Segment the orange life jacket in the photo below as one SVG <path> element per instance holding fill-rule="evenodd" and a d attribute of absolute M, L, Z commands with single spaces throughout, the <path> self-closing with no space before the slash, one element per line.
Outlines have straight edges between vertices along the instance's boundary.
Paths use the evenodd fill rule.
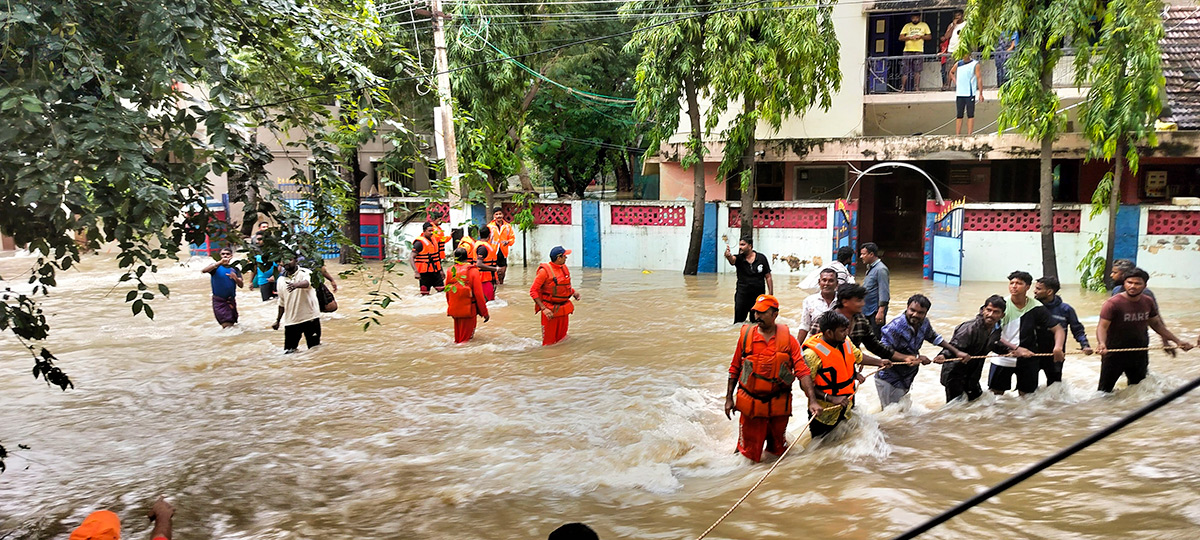
<path fill-rule="evenodd" d="M 448 305 L 447 315 L 456 318 L 467 318 L 476 316 L 477 310 L 471 284 L 471 270 L 479 271 L 472 265 L 467 263 L 458 263 L 449 269 L 447 273 L 445 292 Z"/>
<path fill-rule="evenodd" d="M 465 249 L 468 254 L 467 261 L 474 262 L 476 258 L 475 249 L 475 242 L 470 236 L 464 236 L 457 246 L 459 248 Z"/>
<path fill-rule="evenodd" d="M 507 257 L 511 246 L 515 240 L 515 236 L 511 224 L 507 223 L 498 226 L 494 220 L 487 225 L 490 231 L 489 241 L 501 254 Z"/>
<path fill-rule="evenodd" d="M 440 260 L 445 260 L 448 258 L 445 249 L 446 244 L 451 240 L 451 237 L 444 232 L 440 226 L 435 224 L 433 228 L 434 232 L 434 239 L 437 243 L 437 249 Z"/>
<path fill-rule="evenodd" d="M 539 292 L 540 298 L 545 305 L 551 309 L 555 316 L 568 315 L 573 313 L 573 304 L 571 300 L 573 289 L 571 285 L 569 269 L 565 265 L 561 265 L 562 272 L 556 271 L 555 265 L 548 263 L 539 264 L 539 270 L 547 272 L 547 278 Z"/>
<path fill-rule="evenodd" d="M 421 247 L 414 255 L 415 270 L 419 273 L 441 272 L 441 253 L 436 240 L 431 240 L 423 236 L 415 240 L 420 240 Z"/>
<path fill-rule="evenodd" d="M 790 416 L 792 397 L 791 388 L 795 379 L 794 368 L 790 353 L 790 330 L 784 325 L 776 325 L 776 349 L 774 354 L 756 354 L 752 352 L 752 339 L 756 326 L 748 324 L 742 326 L 742 364 L 735 401 L 735 408 L 748 418 L 759 418 L 781 416 Z"/>
<path fill-rule="evenodd" d="M 814 334 L 805 340 L 803 347 L 816 353 L 821 363 L 821 367 L 813 372 L 814 389 L 830 395 L 841 395 L 850 396 L 856 394 L 857 376 L 853 346 L 847 338 L 839 349 L 832 348 L 819 334 Z"/>
<path fill-rule="evenodd" d="M 479 247 L 483 247 L 486 253 L 481 261 L 483 264 L 495 267 L 498 261 L 498 253 L 495 247 L 486 241 L 476 241 L 473 251 L 476 255 Z M 480 269 L 481 279 L 485 282 L 490 282 L 495 281 L 495 272 Z"/>

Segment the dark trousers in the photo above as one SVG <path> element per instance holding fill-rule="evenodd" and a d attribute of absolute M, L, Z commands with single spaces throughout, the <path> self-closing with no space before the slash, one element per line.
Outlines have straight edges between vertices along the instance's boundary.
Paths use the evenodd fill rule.
<path fill-rule="evenodd" d="M 1048 386 L 1062 381 L 1063 363 L 1054 361 L 1054 357 L 1039 357 L 1039 370 L 1045 373 Z"/>
<path fill-rule="evenodd" d="M 270 281 L 259 286 L 261 297 L 263 301 L 267 301 L 272 299 L 276 297 L 276 282 Z"/>
<path fill-rule="evenodd" d="M 757 323 L 757 318 L 751 310 L 759 295 L 765 294 L 765 290 L 753 291 L 747 291 L 739 290 L 735 292 L 734 305 L 734 324 L 746 322 Z"/>
<path fill-rule="evenodd" d="M 284 327 L 285 337 L 285 342 L 284 346 L 285 352 L 293 352 L 297 349 L 302 335 L 305 339 L 306 345 L 310 349 L 320 345 L 321 329 L 319 317 L 302 323 L 290 325 Z"/>
<path fill-rule="evenodd" d="M 1136 352 L 1106 353 L 1101 360 L 1101 368 L 1098 389 L 1105 392 L 1112 392 L 1120 376 L 1125 375 L 1130 386 L 1140 383 L 1148 375 L 1148 351 L 1137 351 Z"/>
<path fill-rule="evenodd" d="M 846 417 L 846 407 L 842 407 L 836 420 L 833 424 L 825 424 L 817 420 L 813 420 L 809 425 L 811 436 L 814 439 L 825 436 L 833 431 Z M 808 415 L 811 420 L 812 417 L 811 412 Z"/>
<path fill-rule="evenodd" d="M 941 381 L 945 389 L 947 403 L 965 394 L 968 401 L 972 401 L 980 397 L 983 393 L 980 382 L 984 363 L 984 359 L 974 359 L 966 362 L 943 364 Z"/>

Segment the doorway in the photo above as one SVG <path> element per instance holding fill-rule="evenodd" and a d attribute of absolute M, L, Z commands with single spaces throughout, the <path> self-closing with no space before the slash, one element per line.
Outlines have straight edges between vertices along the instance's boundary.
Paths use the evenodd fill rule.
<path fill-rule="evenodd" d="M 915 171 L 897 170 L 892 174 L 875 178 L 874 184 L 873 238 L 863 240 L 876 242 L 889 259 L 923 260 L 925 219 L 928 182 Z"/>

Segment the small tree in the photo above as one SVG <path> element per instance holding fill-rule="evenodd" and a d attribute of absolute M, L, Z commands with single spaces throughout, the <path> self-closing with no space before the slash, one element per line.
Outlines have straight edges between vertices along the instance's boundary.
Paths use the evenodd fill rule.
<path fill-rule="evenodd" d="M 741 110 L 724 131 L 725 151 L 717 176 L 724 177 L 741 168 L 741 234 L 748 237 L 753 231 L 754 176 L 757 126 L 760 120 L 777 131 L 785 116 L 803 113 L 816 104 L 826 111 L 832 104 L 832 93 L 840 89 L 839 44 L 832 18 L 833 1 L 820 1 L 814 4 L 785 3 L 769 4 L 779 10 L 745 9 L 745 3 L 727 1 L 716 4 L 705 38 L 705 49 L 714 53 L 707 70 L 711 75 L 709 89 L 713 102 L 706 124 L 711 131 L 719 121 L 719 117 L 740 100 Z"/>
<path fill-rule="evenodd" d="M 650 124 L 649 148 L 654 152 L 678 129 L 680 122 L 680 98 L 684 99 L 687 108 L 689 131 L 680 165 L 685 169 L 691 168 L 693 173 L 693 218 L 688 251 L 683 271 L 685 275 L 697 275 L 703 232 L 706 196 L 706 181 L 703 160 L 705 149 L 702 137 L 703 123 L 698 97 L 709 81 L 704 69 L 707 57 L 704 47 L 707 15 L 683 18 L 674 24 L 661 24 L 677 18 L 679 13 L 690 11 L 702 12 L 710 6 L 698 0 L 652 0 L 627 2 L 621 9 L 623 13 L 654 13 L 659 15 L 639 19 L 638 29 L 626 49 L 640 51 L 640 57 L 635 76 L 635 86 L 638 102 L 635 112 L 638 118 Z"/>
<path fill-rule="evenodd" d="M 1107 241 L 1103 243 L 1106 256 L 1099 260 L 1100 242 L 1093 242 L 1092 249 L 1080 264 L 1082 284 L 1086 287 L 1098 289 L 1107 284 L 1112 265 L 1116 232 L 1116 217 L 1121 199 L 1120 188 L 1124 165 L 1136 176 L 1139 165 L 1138 144 L 1158 145 L 1153 126 L 1162 110 L 1162 88 L 1164 84 L 1160 45 L 1164 32 L 1161 14 L 1164 6 L 1160 0 L 1110 0 L 1107 4 L 1097 44 L 1094 48 L 1081 48 L 1075 62 L 1078 85 L 1089 87 L 1087 99 L 1079 117 L 1091 146 L 1088 156 L 1112 161 L 1113 169 L 1104 176 L 1092 197 L 1092 218 L 1108 208 Z"/>
<path fill-rule="evenodd" d="M 999 120 L 1001 130 L 1013 129 L 1040 143 L 1040 163 L 1039 206 L 1043 275 L 1058 277 L 1053 230 L 1053 177 L 1052 157 L 1053 145 L 1066 126 L 1066 118 L 1060 110 L 1060 100 L 1053 88 L 1053 73 L 1067 43 L 1084 44 L 1092 34 L 1091 23 L 1099 8 L 1097 0 L 969 0 L 966 12 L 966 22 L 958 51 L 952 51 L 957 58 L 982 45 L 984 56 L 989 56 L 1004 32 L 1020 31 L 1020 38 L 1015 53 L 1007 62 L 1008 78 L 1000 95 L 1001 109 Z"/>

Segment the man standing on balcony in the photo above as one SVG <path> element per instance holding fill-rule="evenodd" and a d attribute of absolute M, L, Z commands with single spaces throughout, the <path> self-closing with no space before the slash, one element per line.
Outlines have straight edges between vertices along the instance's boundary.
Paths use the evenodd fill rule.
<path fill-rule="evenodd" d="M 953 72 L 955 65 L 954 59 L 958 58 L 956 50 L 959 43 L 959 34 L 965 25 L 963 13 L 960 9 L 953 14 L 953 19 L 939 41 L 945 45 L 945 51 L 949 60 L 944 62 L 942 66 L 943 84 L 943 90 L 949 90 L 953 88 L 953 84 L 950 80 L 950 73 Z"/>
<path fill-rule="evenodd" d="M 951 83 L 956 87 L 956 135 L 961 135 L 964 113 L 967 118 L 967 135 L 973 134 L 974 130 L 975 100 L 983 101 L 982 80 L 980 63 L 969 54 L 957 61 L 951 72 Z"/>
<path fill-rule="evenodd" d="M 900 41 L 904 42 L 904 48 L 901 69 L 902 73 L 901 86 L 901 91 L 914 90 L 920 90 L 920 77 L 923 66 L 924 42 L 930 40 L 932 36 L 929 26 L 921 20 L 920 13 L 913 13 L 910 17 L 910 22 L 903 27 L 900 34 Z M 908 83 L 912 80 L 911 89 Z"/>

